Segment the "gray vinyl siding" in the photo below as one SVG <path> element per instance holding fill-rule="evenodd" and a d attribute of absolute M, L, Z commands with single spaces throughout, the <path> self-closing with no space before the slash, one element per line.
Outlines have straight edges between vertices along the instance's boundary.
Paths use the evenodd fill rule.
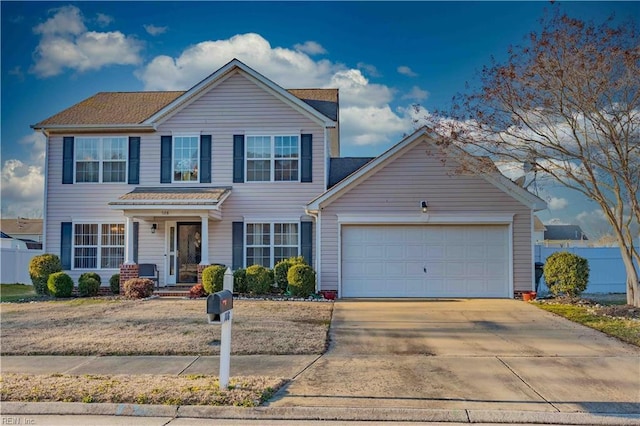
<path fill-rule="evenodd" d="M 371 214 L 416 215 L 420 210 L 420 200 L 427 200 L 430 214 L 453 214 L 466 216 L 493 213 L 514 214 L 513 231 L 514 291 L 532 290 L 531 209 L 524 205 L 482 178 L 477 176 L 462 175 L 456 172 L 456 166 L 452 161 L 443 165 L 439 159 L 426 154 L 427 146 L 422 141 L 328 205 L 321 210 L 322 242 L 321 289 L 326 290 L 338 290 L 339 248 L 337 214 L 360 214 L 364 216 Z"/>
<path fill-rule="evenodd" d="M 47 149 L 48 164 L 46 212 L 46 252 L 60 254 L 60 235 L 62 222 L 92 221 L 125 223 L 123 211 L 110 209 L 108 203 L 139 186 L 159 187 L 164 186 L 231 186 L 232 193 L 222 206 L 223 220 L 209 219 L 209 262 L 231 265 L 232 247 L 231 229 L 233 221 L 244 221 L 246 216 L 259 216 L 276 222 L 282 218 L 312 219 L 305 215 L 304 208 L 309 201 L 325 190 L 325 153 L 324 128 L 320 125 L 236 72 L 160 125 L 156 133 L 136 134 L 126 133 L 126 136 L 140 136 L 140 184 L 62 184 L 62 136 L 76 136 L 72 133 L 50 137 Z M 232 183 L 233 134 L 257 134 L 264 133 L 313 134 L 313 182 Z M 196 182 L 168 184 L 160 184 L 160 136 L 180 134 L 212 134 L 212 183 L 202 184 Z M 160 270 L 160 282 L 164 285 L 165 269 L 165 224 L 163 218 L 136 216 L 134 220 L 139 221 L 139 263 L 156 263 Z M 167 220 L 181 222 L 200 222 L 200 216 L 168 217 Z M 108 285 L 108 278 L 119 270 L 99 270 L 104 285 Z M 69 272 L 75 282 L 84 270 Z M 159 224 L 156 234 L 150 233 L 151 223 Z"/>

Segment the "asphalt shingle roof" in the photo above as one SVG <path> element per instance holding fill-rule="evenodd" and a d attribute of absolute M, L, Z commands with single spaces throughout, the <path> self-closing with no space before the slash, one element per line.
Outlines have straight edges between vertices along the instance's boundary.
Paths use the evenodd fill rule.
<path fill-rule="evenodd" d="M 186 204 L 190 205 L 197 204 L 206 204 L 217 203 L 232 189 L 228 187 L 209 187 L 205 188 L 195 187 L 137 187 L 132 191 L 119 197 L 117 201 L 109 203 L 111 205 L 166 204 Z"/>
<path fill-rule="evenodd" d="M 588 240 L 587 236 L 584 233 L 580 226 L 576 225 L 544 225 L 546 229 L 544 233 L 544 240 Z"/>
<path fill-rule="evenodd" d="M 328 185 L 329 189 L 374 159 L 373 157 L 339 157 L 337 158 L 331 158 Z"/>
<path fill-rule="evenodd" d="M 185 93 L 184 91 L 168 91 L 164 92 L 100 92 L 34 125 L 36 129 L 52 126 L 97 125 L 123 125 L 140 124 Z M 338 115 L 338 89 L 291 89 L 289 92 L 332 120 L 337 121 Z"/>

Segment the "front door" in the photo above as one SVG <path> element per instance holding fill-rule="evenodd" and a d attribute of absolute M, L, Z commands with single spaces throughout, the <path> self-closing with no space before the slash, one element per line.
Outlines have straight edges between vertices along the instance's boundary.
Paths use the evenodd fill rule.
<path fill-rule="evenodd" d="M 167 283 L 171 284 L 192 283 L 197 283 L 197 278 L 198 266 L 201 261 L 201 223 L 181 222 L 176 223 L 167 223 L 167 238 L 168 256 L 167 260 L 168 272 Z"/>

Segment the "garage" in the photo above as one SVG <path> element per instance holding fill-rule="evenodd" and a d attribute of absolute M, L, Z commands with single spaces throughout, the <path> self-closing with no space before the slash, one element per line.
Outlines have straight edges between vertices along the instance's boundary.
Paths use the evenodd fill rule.
<path fill-rule="evenodd" d="M 457 298 L 496 297 L 510 297 L 510 284 L 509 227 L 505 225 L 484 225 L 342 225 L 341 230 L 341 297 L 408 297 L 453 297 Z"/>

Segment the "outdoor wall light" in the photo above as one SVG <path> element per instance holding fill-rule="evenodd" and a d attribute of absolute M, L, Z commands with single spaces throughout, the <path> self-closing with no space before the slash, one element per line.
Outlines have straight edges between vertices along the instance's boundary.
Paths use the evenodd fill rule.
<path fill-rule="evenodd" d="M 157 228 L 157 224 L 155 223 L 153 223 L 151 227 L 151 233 L 154 234 L 156 233 Z"/>
<path fill-rule="evenodd" d="M 426 213 L 428 208 L 428 206 L 427 202 L 423 200 L 422 202 L 421 200 L 421 208 L 423 213 Z"/>

